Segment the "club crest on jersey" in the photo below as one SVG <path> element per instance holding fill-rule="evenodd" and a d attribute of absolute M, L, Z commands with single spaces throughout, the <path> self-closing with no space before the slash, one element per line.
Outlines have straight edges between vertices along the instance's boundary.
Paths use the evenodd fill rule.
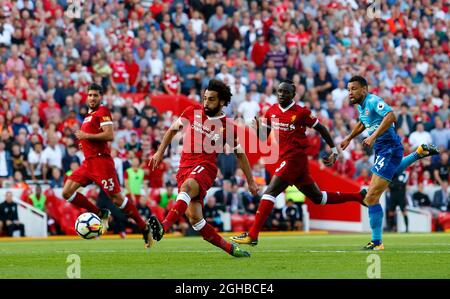
<path fill-rule="evenodd" d="M 365 112 L 366 116 L 370 115 L 369 114 L 369 109 L 367 108 L 366 107 Z"/>
<path fill-rule="evenodd" d="M 90 122 L 92 120 L 92 116 L 89 116 L 85 118 L 83 122 L 84 123 Z"/>
<path fill-rule="evenodd" d="M 293 115 L 291 118 L 291 122 L 294 123 L 296 119 L 296 115 Z M 312 118 L 312 115 L 309 116 Z"/>

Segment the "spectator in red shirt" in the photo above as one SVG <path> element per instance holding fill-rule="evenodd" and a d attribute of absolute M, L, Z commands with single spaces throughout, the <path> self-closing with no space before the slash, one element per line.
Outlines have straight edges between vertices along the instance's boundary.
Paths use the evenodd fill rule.
<path fill-rule="evenodd" d="M 152 4 L 150 7 L 150 12 L 151 12 L 154 19 L 160 24 L 163 18 L 163 14 L 162 13 L 164 9 L 164 7 L 160 0 L 153 0 Z"/>
<path fill-rule="evenodd" d="M 360 185 L 361 186 L 367 186 L 370 184 L 371 176 L 368 169 L 367 168 L 363 168 L 361 171 L 360 175 L 355 179 L 356 183 Z"/>
<path fill-rule="evenodd" d="M 164 89 L 167 94 L 180 94 L 181 90 L 181 84 L 180 79 L 176 72 L 175 71 L 173 63 L 171 58 L 167 57 L 165 61 L 165 66 L 163 84 Z"/>
<path fill-rule="evenodd" d="M 270 51 L 270 46 L 268 42 L 266 41 L 264 36 L 262 30 L 258 30 L 257 33 L 257 41 L 253 46 L 251 53 L 251 58 L 254 63 L 255 63 L 256 67 L 261 68 L 264 64 L 267 53 Z"/>
<path fill-rule="evenodd" d="M 110 65 L 112 69 L 112 72 L 110 76 L 110 82 L 112 87 L 119 92 L 122 93 L 127 91 L 128 75 L 125 62 L 122 59 L 122 55 L 120 52 L 116 52 L 114 56 L 114 58 Z"/>
<path fill-rule="evenodd" d="M 346 176 L 350 178 L 353 178 L 353 176 L 356 170 L 354 163 L 351 159 L 347 159 L 344 155 L 340 155 L 338 159 L 332 167 L 338 174 Z"/>
<path fill-rule="evenodd" d="M 129 92 L 133 93 L 137 92 L 137 86 L 140 81 L 140 70 L 139 66 L 135 61 L 133 57 L 132 51 L 128 51 L 125 55 L 125 68 L 128 75 L 128 80 Z"/>

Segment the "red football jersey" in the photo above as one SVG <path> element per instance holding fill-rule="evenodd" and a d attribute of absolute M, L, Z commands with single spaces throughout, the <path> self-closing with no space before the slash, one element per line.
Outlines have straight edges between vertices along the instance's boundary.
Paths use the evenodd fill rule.
<path fill-rule="evenodd" d="M 193 105 L 185 109 L 178 120 L 183 127 L 184 131 L 183 148 L 180 163 L 180 167 L 189 167 L 198 165 L 200 163 L 208 163 L 216 167 L 217 154 L 224 152 L 224 147 L 226 143 L 234 149 L 238 147 L 237 136 L 237 130 L 231 119 L 228 118 L 224 115 L 216 117 L 209 117 L 205 114 L 202 105 Z"/>
<path fill-rule="evenodd" d="M 305 151 L 308 147 L 308 141 L 305 134 L 306 130 L 306 127 L 313 127 L 318 123 L 318 119 L 314 117 L 309 109 L 301 107 L 294 102 L 284 109 L 279 106 L 279 104 L 275 104 L 270 107 L 265 114 L 266 122 L 262 124 L 271 128 L 275 135 L 275 140 L 279 143 L 280 158 L 286 159 L 293 158 L 297 155 L 304 155 Z"/>
<path fill-rule="evenodd" d="M 112 118 L 108 108 L 104 106 L 100 106 L 98 109 L 87 114 L 85 118 L 81 127 L 81 131 L 93 134 L 97 134 L 103 132 L 102 127 L 108 125 L 113 125 Z M 103 154 L 110 155 L 110 150 L 107 141 L 93 141 L 84 139 L 80 141 L 82 146 L 82 150 L 84 154 L 85 158 L 87 158 L 95 156 L 99 156 Z"/>

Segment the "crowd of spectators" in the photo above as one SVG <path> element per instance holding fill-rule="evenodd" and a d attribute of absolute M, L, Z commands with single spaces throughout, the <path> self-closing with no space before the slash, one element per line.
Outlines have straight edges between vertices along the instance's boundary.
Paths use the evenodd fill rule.
<path fill-rule="evenodd" d="M 444 0 L 380 0 L 380 11 L 371 11 L 356 0 L 296 0 L 292 1 L 272 0 L 191 0 L 84 0 L 81 19 L 71 19 L 64 15 L 68 5 L 67 0 L 2 0 L 0 11 L 0 182 L 5 187 L 27 188 L 35 182 L 42 181 L 52 187 L 62 187 L 64 177 L 77 168 L 83 159 L 74 134 L 88 111 L 85 105 L 86 87 L 90 82 L 101 83 L 105 90 L 104 103 L 111 109 L 116 133 L 112 151 L 121 183 L 125 188 L 126 170 L 131 167 L 133 158 L 139 158 L 149 189 L 176 184 L 175 175 L 180 156 L 179 150 L 173 148 L 157 171 L 150 173 L 146 167 L 148 158 L 158 145 L 166 129 L 174 118 L 172 113 L 159 113 L 152 104 L 151 96 L 159 94 L 184 94 L 196 102 L 210 79 L 219 78 L 230 85 L 233 95 L 231 103 L 226 109 L 227 115 L 242 123 L 264 113 L 270 105 L 276 102 L 275 89 L 278 83 L 286 79 L 292 80 L 298 89 L 294 100 L 300 105 L 309 107 L 330 130 L 337 144 L 357 123 L 357 111 L 348 102 L 346 84 L 351 75 L 359 74 L 367 78 L 372 92 L 381 96 L 392 106 L 398 118 L 397 127 L 408 154 L 422 143 L 434 143 L 441 148 L 443 154 L 417 162 L 411 169 L 409 185 L 442 185 L 449 180 L 450 110 L 450 60 L 450 15 L 448 2 Z M 372 153 L 355 140 L 334 165 L 334 170 L 365 185 L 369 182 Z M 242 173 L 228 152 L 219 156 L 220 173 L 215 186 L 223 187 L 223 179 L 232 183 L 230 188 L 245 188 L 237 200 L 223 201 L 230 211 L 246 213 L 254 210 L 255 199 L 248 199 Z M 318 135 L 311 131 L 309 155 L 317 159 L 326 148 Z M 263 165 L 257 164 L 253 170 L 263 186 L 268 178 Z M 121 93 L 147 93 L 141 104 L 124 98 Z"/>

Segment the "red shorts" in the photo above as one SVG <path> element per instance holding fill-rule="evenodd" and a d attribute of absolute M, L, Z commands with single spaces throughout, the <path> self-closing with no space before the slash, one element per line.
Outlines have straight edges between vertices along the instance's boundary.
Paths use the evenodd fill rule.
<path fill-rule="evenodd" d="M 189 178 L 195 179 L 199 185 L 199 195 L 191 200 L 200 200 L 201 203 L 204 204 L 204 199 L 206 196 L 207 192 L 212 186 L 214 182 L 217 175 L 217 166 L 205 163 L 199 163 L 198 165 L 190 167 L 180 167 L 177 173 L 178 191 L 184 182 Z"/>
<path fill-rule="evenodd" d="M 291 185 L 301 186 L 314 184 L 314 180 L 312 178 L 309 173 L 308 159 L 306 155 L 302 155 L 295 157 L 295 159 L 280 159 L 277 167 L 274 174 L 290 184 Z"/>
<path fill-rule="evenodd" d="M 121 192 L 120 185 L 116 172 L 114 163 L 113 159 L 109 156 L 101 156 L 97 157 L 94 157 L 84 160 L 80 167 L 71 174 L 68 179 L 76 182 L 82 185 L 83 187 L 92 183 L 93 182 L 104 190 L 104 192 L 110 196 Z"/>

